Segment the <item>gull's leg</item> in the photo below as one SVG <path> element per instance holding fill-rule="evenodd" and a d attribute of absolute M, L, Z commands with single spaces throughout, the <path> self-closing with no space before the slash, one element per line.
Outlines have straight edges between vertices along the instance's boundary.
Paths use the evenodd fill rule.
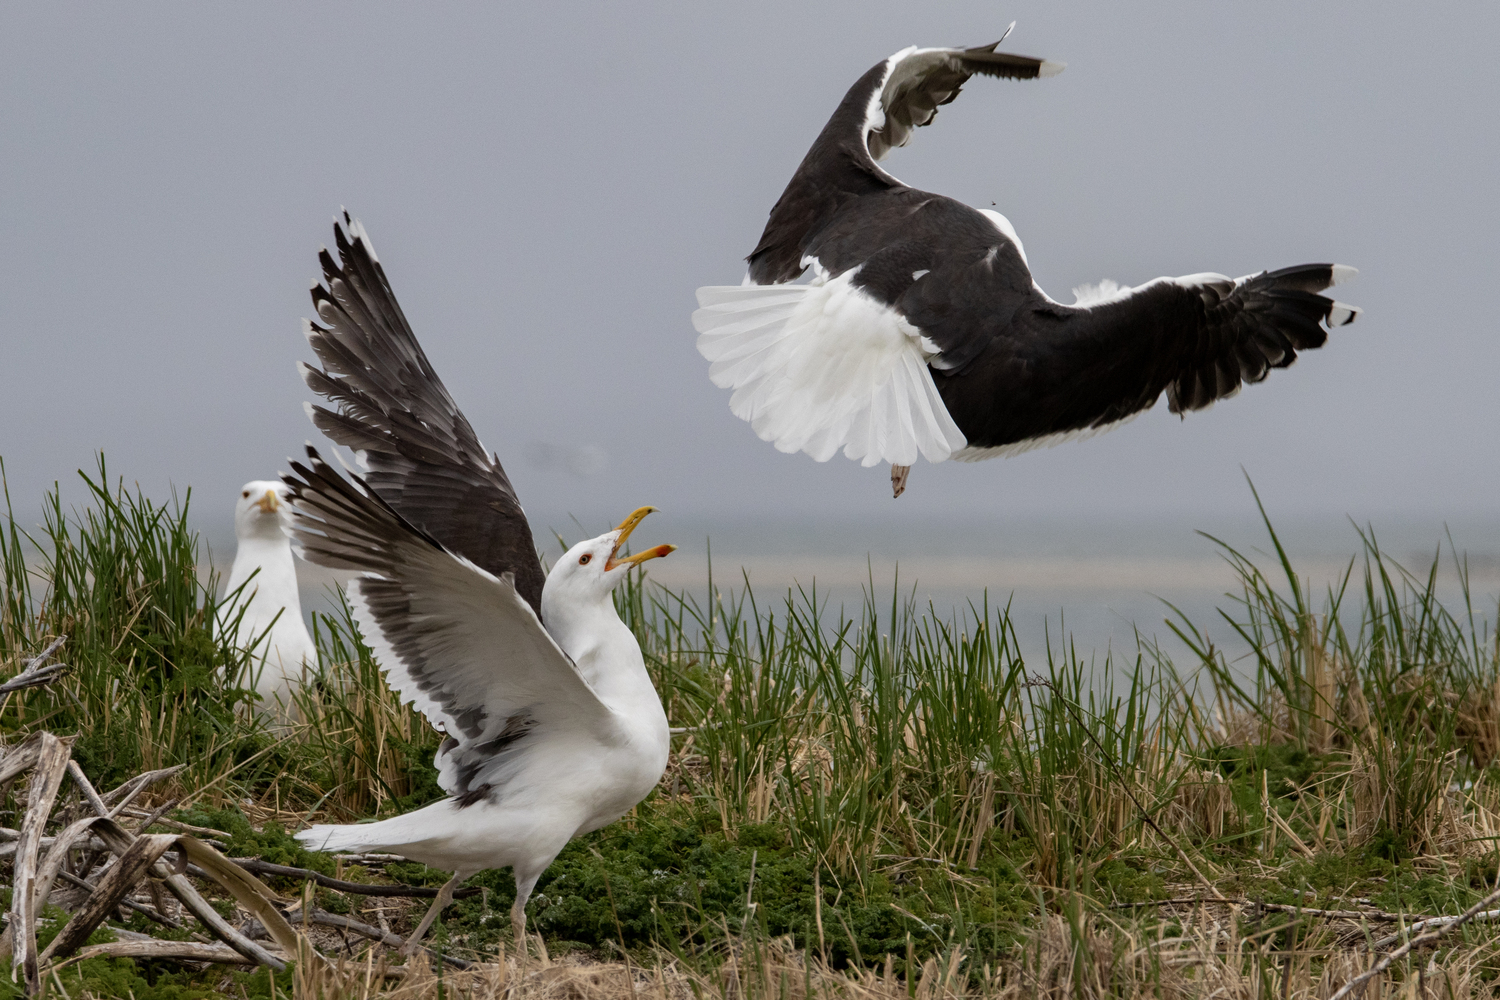
<path fill-rule="evenodd" d="M 524 964 L 527 958 L 528 950 L 526 939 L 526 923 L 525 906 L 542 872 L 538 872 L 524 877 L 517 876 L 517 894 L 511 912 L 514 940 L 518 964 Z"/>
<path fill-rule="evenodd" d="M 893 498 L 898 498 L 905 491 L 907 479 L 912 466 L 892 465 L 890 475 L 893 492 Z"/>
<path fill-rule="evenodd" d="M 442 911 L 452 900 L 454 889 L 470 873 L 459 871 L 451 879 L 443 885 L 433 903 L 418 926 L 402 947 L 401 953 L 407 955 L 413 954 L 418 944 Z"/>

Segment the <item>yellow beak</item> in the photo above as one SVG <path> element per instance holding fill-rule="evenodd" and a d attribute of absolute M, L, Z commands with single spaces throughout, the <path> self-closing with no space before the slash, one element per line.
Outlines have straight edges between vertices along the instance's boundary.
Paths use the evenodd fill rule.
<path fill-rule="evenodd" d="M 277 491 L 273 490 L 267 490 L 263 497 L 256 501 L 256 505 L 265 513 L 274 513 L 280 508 L 281 504 Z"/>
<path fill-rule="evenodd" d="M 645 506 L 637 509 L 622 522 L 617 529 L 619 533 L 614 550 L 606 563 L 605 572 L 610 571 L 622 565 L 638 565 L 650 559 L 663 557 L 676 550 L 677 546 L 668 544 L 659 545 L 622 559 L 616 559 L 615 555 L 641 521 L 649 514 L 656 511 L 655 507 Z"/>

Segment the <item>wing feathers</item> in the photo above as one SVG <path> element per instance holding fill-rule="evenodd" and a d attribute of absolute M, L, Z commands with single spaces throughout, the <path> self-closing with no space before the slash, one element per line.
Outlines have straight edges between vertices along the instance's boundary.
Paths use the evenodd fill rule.
<path fill-rule="evenodd" d="M 711 362 L 710 376 L 717 386 L 735 389 L 730 402 L 732 413 L 750 422 L 757 435 L 787 453 L 804 451 L 818 461 L 828 461 L 838 450 L 869 467 L 882 462 L 909 466 L 920 456 L 939 462 L 964 445 L 964 437 L 943 406 L 926 363 L 919 336 L 898 314 L 852 285 L 853 273 L 807 285 L 717 287 L 699 290 L 700 308 L 694 315 L 700 353 Z"/>
<path fill-rule="evenodd" d="M 1231 280 L 1215 273 L 1160 279 L 1082 306 L 1062 306 L 1033 291 L 1029 304 L 1012 312 L 996 309 L 1002 320 L 988 325 L 967 316 L 963 328 L 924 323 L 923 330 L 949 354 L 973 357 L 967 366 L 935 375 L 936 387 L 971 445 L 959 457 L 970 460 L 1006 454 L 1114 425 L 1151 406 L 1164 393 L 1174 414 L 1203 409 L 1295 361 L 1299 352 L 1323 347 L 1330 327 L 1345 319 L 1341 305 L 1320 293 L 1353 270 L 1335 265 L 1311 263 Z M 995 288 L 995 301 L 1006 302 L 1009 289 Z"/>
<path fill-rule="evenodd" d="M 401 515 L 447 547 L 498 577 L 510 573 L 524 599 L 538 612 L 544 578 L 527 521 L 504 469 L 486 450 L 436 374 L 406 320 L 364 231 L 345 213 L 342 226 L 335 224 L 336 259 L 325 247 L 319 257 L 325 283 L 312 287 L 312 301 L 320 322 L 305 322 L 304 332 L 322 368 L 301 367 L 307 386 L 334 404 L 334 409 L 315 407 L 309 412 L 316 426 L 334 441 L 358 452 L 371 487 Z"/>
<path fill-rule="evenodd" d="M 295 461 L 285 481 L 292 487 L 293 535 L 303 557 L 320 565 L 353 570 L 361 574 L 349 593 L 362 633 L 377 655 L 392 687 L 452 739 L 438 755 L 441 786 L 464 803 L 478 800 L 504 769 L 505 755 L 525 752 L 531 729 L 578 729 L 580 738 L 604 732 L 613 725 L 613 715 L 551 637 L 507 576 L 499 579 L 447 549 L 358 480 L 341 477 L 309 445 L 307 465 Z"/>

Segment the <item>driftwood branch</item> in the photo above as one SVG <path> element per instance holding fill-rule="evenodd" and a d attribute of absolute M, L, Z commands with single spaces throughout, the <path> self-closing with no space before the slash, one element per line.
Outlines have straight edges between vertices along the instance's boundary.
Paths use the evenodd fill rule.
<path fill-rule="evenodd" d="M 1376 941 L 1371 946 L 1371 950 L 1379 950 L 1394 944 L 1406 935 L 1429 930 L 1445 930 L 1462 919 L 1462 916 L 1444 916 L 1428 918 L 1416 921 L 1397 933 Z M 1476 913 L 1464 922 L 1488 923 L 1500 920 L 1500 908 Z"/>
<path fill-rule="evenodd" d="M 124 940 L 85 947 L 52 968 L 57 969 L 94 957 L 169 959 L 244 965 L 254 965 L 254 962 L 226 944 L 172 941 L 149 938 L 145 940 Z"/>
<path fill-rule="evenodd" d="M 41 864 L 36 881 L 35 890 L 36 900 L 35 905 L 38 912 L 46 905 L 56 879 L 65 872 L 65 866 L 70 851 L 76 846 L 104 848 L 103 843 L 92 836 L 92 829 L 96 819 L 86 818 L 73 823 L 51 840 L 45 860 Z"/>
<path fill-rule="evenodd" d="M 278 971 L 285 969 L 285 962 L 246 937 L 221 917 L 185 876 L 169 869 L 160 861 L 159 856 L 147 868 L 151 875 L 159 879 L 202 924 L 241 955 L 255 963 L 269 966 Z M 114 854 L 124 857 L 137 839 L 111 818 L 148 785 L 181 769 L 177 767 L 150 772 L 125 783 L 104 797 L 85 795 L 97 811 L 107 807 L 113 798 L 120 800 L 109 815 L 100 815 L 90 822 L 89 827 Z M 199 857 L 203 863 L 218 869 L 229 862 L 210 848 L 188 838 L 167 837 L 189 853 L 196 853 L 195 846 L 208 853 Z M 277 914 L 266 921 L 279 943 L 293 943 L 294 937 L 286 921 Z M 245 894 L 255 888 L 238 882 L 234 885 L 225 885 L 243 905 L 248 901 Z M 270 893 L 251 877 L 245 875 L 258 888 L 257 899 Z M 225 881 L 222 869 L 217 877 L 210 875 L 223 886 Z M 61 959 L 66 955 L 54 949 L 53 956 Z M 255 900 L 248 900 L 251 909 L 256 910 Z M 87 778 L 83 777 L 81 787 L 89 785 Z"/>
<path fill-rule="evenodd" d="M 1386 955 L 1367 971 L 1351 980 L 1333 994 L 1330 1000 L 1342 1000 L 1357 989 L 1362 991 L 1365 984 L 1415 948 L 1433 942 L 1453 930 L 1487 913 L 1486 908 L 1500 899 L 1500 888 L 1459 915 L 1418 922 L 1433 928 L 1409 939 L 1405 944 Z"/>
<path fill-rule="evenodd" d="M 174 846 L 177 838 L 173 835 L 152 835 L 137 838 L 100 879 L 95 891 L 71 917 L 67 923 L 40 956 L 39 961 L 44 965 L 60 954 L 65 956 L 83 945 L 92 933 L 118 905 L 165 852 Z"/>
<path fill-rule="evenodd" d="M 1417 919 L 1419 923 L 1428 919 L 1439 920 L 1457 918 L 1427 918 L 1423 915 L 1397 913 L 1378 910 L 1345 910 L 1323 909 L 1292 904 L 1269 903 L 1245 898 L 1184 897 L 1178 898 L 1116 903 L 1111 905 L 1110 909 L 1134 909 L 1157 906 L 1214 904 L 1221 905 L 1234 905 L 1266 911 L 1297 914 L 1328 919 L 1359 920 L 1369 920 L 1379 922 L 1399 922 Z M 1384 946 L 1380 941 L 1373 946 L 1377 948 Z"/>
<path fill-rule="evenodd" d="M 46 662 L 66 640 L 68 636 L 60 636 L 55 639 L 39 654 L 29 660 L 21 671 L 9 680 L 0 684 L 0 694 L 7 694 L 13 691 L 48 684 L 70 668 L 66 663 L 46 664 Z"/>
<path fill-rule="evenodd" d="M 179 922 L 153 909 L 128 898 L 120 900 L 120 905 L 139 913 L 149 919 L 173 929 L 182 929 L 183 925 Z M 97 886 L 64 870 L 59 873 L 63 880 L 73 885 L 91 892 L 96 891 Z"/>
<path fill-rule="evenodd" d="M 142 833 L 150 825 L 160 825 L 170 829 L 205 837 L 217 838 L 227 842 L 233 836 L 225 831 L 184 823 L 177 820 L 167 818 L 162 815 L 156 815 L 151 824 L 141 827 Z M 162 811 L 161 809 L 151 812 L 131 807 L 121 809 L 121 815 L 133 818 L 147 818 Z M 175 807 L 175 803 L 167 807 Z"/>
<path fill-rule="evenodd" d="M 173 767 L 147 772 L 125 782 L 117 788 L 103 796 L 102 802 L 111 808 L 108 815 L 112 819 L 120 815 L 135 798 L 153 784 L 163 779 L 174 775 L 187 767 L 186 763 Z"/>
<path fill-rule="evenodd" d="M 81 795 L 90 805 L 97 815 L 103 816 L 108 814 L 107 807 L 100 797 L 97 791 L 79 766 L 76 760 L 68 760 L 68 773 Z"/>
<path fill-rule="evenodd" d="M 3 759 L 0 759 L 0 785 L 7 783 L 22 773 L 34 767 L 37 761 L 43 736 L 50 734 L 36 733 L 16 746 L 8 749 Z"/>
<path fill-rule="evenodd" d="M 376 897 L 433 898 L 441 891 L 435 887 L 397 885 L 373 886 L 332 878 L 314 871 L 252 859 L 231 860 L 206 843 L 184 833 L 145 833 L 154 823 L 211 835 L 224 833 L 164 819 L 175 800 L 150 811 L 131 808 L 131 803 L 152 785 L 181 771 L 181 766 L 142 773 L 102 796 L 70 755 L 71 740 L 40 732 L 17 746 L 0 751 L 0 782 L 30 771 L 27 811 L 18 831 L 0 828 L 0 854 L 15 854 L 15 889 L 8 926 L 0 939 L 0 952 L 13 949 L 14 969 L 25 974 L 27 996 L 39 995 L 43 975 L 83 958 L 97 956 L 175 958 L 182 960 L 264 965 L 279 971 L 286 968 L 287 956 L 327 961 L 293 929 L 293 923 L 315 924 L 351 932 L 388 947 L 401 947 L 403 940 L 386 930 L 316 908 L 288 919 L 282 899 L 259 880 L 255 873 L 301 879 L 343 892 Z M 122 905 L 169 926 L 184 925 L 129 898 L 148 878 L 163 883 L 198 921 L 224 943 L 157 941 L 122 932 L 122 941 L 86 947 L 87 938 Z M 37 952 L 36 917 L 59 879 L 89 892 L 44 951 Z M 259 929 L 276 943 L 274 953 L 222 918 L 188 878 L 188 874 L 210 880 L 229 893 Z M 73 781 L 92 816 L 76 820 L 51 837 L 44 836 L 65 775 Z M 79 848 L 108 852 L 116 857 L 93 882 L 66 870 L 70 854 Z M 454 968 L 469 967 L 467 961 L 423 948 L 431 958 Z M 118 821 L 126 814 L 140 820 L 134 833 Z M 159 909 L 162 901 L 153 881 L 149 884 Z M 473 887 L 455 895 L 468 897 L 482 891 Z M 393 859 L 382 856 L 363 860 L 378 864 Z M 167 864 L 167 854 L 177 851 L 177 864 Z"/>
<path fill-rule="evenodd" d="M 290 922 L 331 927 L 352 932 L 392 948 L 400 948 L 406 943 L 400 936 L 354 919 L 315 908 L 310 916 L 300 912 L 289 916 Z M 444 966 L 456 969 L 466 969 L 473 965 L 469 961 L 440 953 L 430 948 L 420 947 L 432 961 L 441 960 Z"/>
<path fill-rule="evenodd" d="M 353 894 L 386 897 L 434 898 L 440 893 L 440 888 L 402 885 L 370 885 L 341 880 L 307 869 L 275 864 L 252 858 L 234 858 L 234 862 L 250 872 L 258 874 L 297 878 L 313 881 L 322 886 Z M 454 891 L 453 899 L 464 898 L 480 894 L 482 890 L 476 886 Z"/>
<path fill-rule="evenodd" d="M 70 754 L 72 739 L 61 739 L 49 733 L 43 733 L 39 742 L 36 764 L 29 781 L 27 811 L 22 822 L 15 855 L 10 924 L 6 931 L 12 962 L 12 970 L 20 969 L 24 977 L 28 997 L 39 995 L 41 986 L 36 940 L 36 919 L 38 912 L 36 896 L 39 854 L 43 831 L 55 803 Z M 0 951 L 4 951 L 4 942 L 0 940 Z"/>

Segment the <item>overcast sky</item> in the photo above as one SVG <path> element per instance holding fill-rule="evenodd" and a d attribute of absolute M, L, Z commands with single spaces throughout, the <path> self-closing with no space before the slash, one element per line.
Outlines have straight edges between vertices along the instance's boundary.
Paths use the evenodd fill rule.
<path fill-rule="evenodd" d="M 363 220 L 424 347 L 486 444 L 499 452 L 538 528 L 616 519 L 643 502 L 701 522 L 847 518 L 915 525 L 1049 516 L 1099 520 L 1160 515 L 1192 521 L 1249 505 L 1242 466 L 1282 517 L 1492 517 L 1500 490 L 1500 346 L 1493 309 L 1500 262 L 1498 4 L 1153 3 L 863 3 L 653 4 L 6 4 L 0 50 L 0 444 L 18 514 L 102 448 L 113 469 L 153 492 L 192 485 L 200 518 L 229 517 L 238 484 L 270 475 L 310 437 L 295 361 L 312 358 L 299 332 L 318 251 L 341 204 Z M 908 183 L 1006 213 L 1020 233 L 1040 285 L 1061 300 L 1078 283 L 1214 271 L 1238 275 L 1312 260 L 1353 264 L 1362 276 L 1339 294 L 1366 314 L 1288 370 L 1185 422 L 1158 408 L 1104 437 L 981 465 L 917 466 L 906 497 L 890 500 L 886 470 L 779 454 L 733 416 L 693 347 L 694 288 L 738 281 L 770 207 L 844 90 L 871 65 L 903 46 L 991 42 L 1015 18 L 1008 50 L 1067 62 L 1063 75 L 1035 82 L 978 80 L 884 165 Z"/>

